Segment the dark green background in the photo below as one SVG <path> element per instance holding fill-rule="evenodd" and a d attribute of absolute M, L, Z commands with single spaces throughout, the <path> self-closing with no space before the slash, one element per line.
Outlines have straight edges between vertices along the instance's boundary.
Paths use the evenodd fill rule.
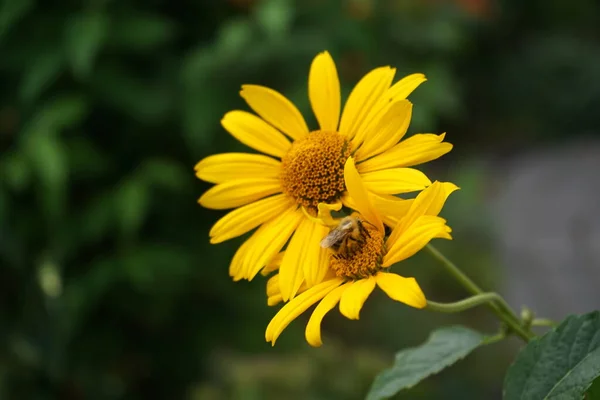
<path fill-rule="evenodd" d="M 600 46 L 599 3 L 592 0 L 454 0 L 337 0 L 228 0 L 0 0 L 0 399 L 362 399 L 374 375 L 391 363 L 393 351 L 423 342 L 432 327 L 453 323 L 460 319 L 410 310 L 377 294 L 367 303 L 360 322 L 345 320 L 335 311 L 325 320 L 325 347 L 312 350 L 303 340 L 305 318 L 289 326 L 274 349 L 264 342 L 264 328 L 276 310 L 266 306 L 263 281 L 232 283 L 226 269 L 239 240 L 210 246 L 207 229 L 224 213 L 202 209 L 195 201 L 208 186 L 194 177 L 193 165 L 207 154 L 245 149 L 220 127 L 219 120 L 227 110 L 246 107 L 238 94 L 241 83 L 268 85 L 286 94 L 308 115 L 307 74 L 312 57 L 326 48 L 335 57 L 345 94 L 370 69 L 383 64 L 398 67 L 398 76 L 421 71 L 430 79 L 413 94 L 414 119 L 409 132 L 448 132 L 447 140 L 456 145 L 452 153 L 426 167 L 432 178 L 452 180 L 461 186 L 443 213 L 455 230 L 455 242 L 439 245 L 489 288 L 501 276 L 488 251 L 486 214 L 480 209 L 481 192 L 486 186 L 473 159 L 492 158 L 589 133 L 600 125 Z M 462 363 L 404 394 L 401 398 L 498 399 L 503 375 L 515 348 L 510 344 L 481 349 Z M 441 300 L 457 299 L 465 294 L 425 255 L 419 255 L 402 266 L 404 274 L 418 277 L 428 297 Z M 462 322 L 490 332 L 496 328 L 483 309 L 467 313 Z"/>

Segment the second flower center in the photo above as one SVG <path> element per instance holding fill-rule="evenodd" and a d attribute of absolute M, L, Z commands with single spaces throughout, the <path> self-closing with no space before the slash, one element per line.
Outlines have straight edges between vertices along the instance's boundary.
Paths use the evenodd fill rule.
<path fill-rule="evenodd" d="M 381 264 L 385 250 L 384 243 L 384 234 L 372 225 L 363 222 L 363 227 L 366 232 L 359 237 L 358 244 L 350 251 L 331 255 L 330 262 L 331 267 L 338 277 L 352 279 L 359 279 L 366 278 L 375 274 L 382 269 Z"/>

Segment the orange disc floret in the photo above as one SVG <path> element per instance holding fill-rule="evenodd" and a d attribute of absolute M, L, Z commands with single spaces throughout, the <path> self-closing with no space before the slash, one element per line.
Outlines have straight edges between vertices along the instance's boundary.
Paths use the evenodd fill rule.
<path fill-rule="evenodd" d="M 351 279 L 360 279 L 375 275 L 378 271 L 382 270 L 381 263 L 385 252 L 384 241 L 384 233 L 373 226 L 369 224 L 363 224 L 366 233 L 360 239 L 360 245 L 354 248 L 351 253 L 347 254 L 341 253 L 331 255 L 330 266 L 335 273 L 339 277 Z"/>
<path fill-rule="evenodd" d="M 310 212 L 316 214 L 318 203 L 332 203 L 338 201 L 346 190 L 344 180 L 344 164 L 351 154 L 351 148 L 345 138 L 337 132 L 314 131 L 302 138 L 295 141 L 290 149 L 282 159 L 282 171 L 281 178 L 283 191 Z"/>

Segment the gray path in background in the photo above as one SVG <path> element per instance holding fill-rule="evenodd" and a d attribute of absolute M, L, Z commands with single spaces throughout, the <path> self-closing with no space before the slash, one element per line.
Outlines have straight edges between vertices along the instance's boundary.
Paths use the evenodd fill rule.
<path fill-rule="evenodd" d="M 490 204 L 490 210 L 495 224 L 496 236 L 495 244 L 498 260 L 507 269 L 507 277 L 503 291 L 510 304 L 518 308 L 525 303 L 540 316 L 561 319 L 568 314 L 588 312 L 600 308 L 600 141 L 582 143 L 549 149 L 519 156 L 506 164 L 498 174 L 501 182 Z"/>

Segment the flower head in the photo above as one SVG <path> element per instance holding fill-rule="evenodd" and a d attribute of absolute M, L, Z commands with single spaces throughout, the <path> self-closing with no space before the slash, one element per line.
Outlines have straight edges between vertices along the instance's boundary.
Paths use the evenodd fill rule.
<path fill-rule="evenodd" d="M 451 239 L 450 230 L 444 219 L 438 216 L 447 198 L 457 188 L 454 184 L 436 182 L 418 194 L 405 214 L 386 239 L 380 214 L 373 204 L 366 188 L 354 164 L 354 160 L 350 157 L 345 165 L 345 184 L 356 205 L 359 214 L 354 217 L 363 227 L 354 233 L 355 245 L 342 247 L 328 258 L 329 278 L 312 287 L 303 288 L 303 292 L 290 301 L 277 313 L 268 326 L 266 332 L 266 340 L 274 343 L 287 325 L 314 304 L 319 303 L 315 309 L 306 328 L 306 339 L 313 346 L 321 346 L 320 324 L 325 314 L 339 303 L 340 312 L 349 319 L 358 319 L 360 311 L 364 303 L 377 285 L 392 299 L 417 308 L 423 308 L 426 304 L 425 296 L 414 278 L 408 278 L 389 272 L 391 265 L 410 257 L 420 250 L 433 238 Z M 267 292 L 271 304 L 276 303 L 278 294 L 277 289 L 278 279 L 276 274 L 269 282 Z"/>
<path fill-rule="evenodd" d="M 393 205 L 400 201 L 390 195 L 422 190 L 432 183 L 422 172 L 408 167 L 438 158 L 451 150 L 452 145 L 443 141 L 445 135 L 417 134 L 401 142 L 410 124 L 412 104 L 405 98 L 426 79 L 422 74 L 409 75 L 392 85 L 395 69 L 388 67 L 377 68 L 367 74 L 353 89 L 342 111 L 339 81 L 335 65 L 329 53 L 323 52 L 315 57 L 311 65 L 308 82 L 309 99 L 319 125 L 318 129 L 310 130 L 297 108 L 281 94 L 271 89 L 255 85 L 242 85 L 241 95 L 257 115 L 243 111 L 230 111 L 221 121 L 224 128 L 241 142 L 264 154 L 230 153 L 209 156 L 196 165 L 196 174 L 200 179 L 217 184 L 201 196 L 199 204 L 212 209 L 234 209 L 219 220 L 210 231 L 211 243 L 219 243 L 256 229 L 237 251 L 230 264 L 230 274 L 235 280 L 252 278 L 288 244 L 279 268 L 281 293 L 283 300 L 294 298 L 303 283 L 310 287 L 323 280 L 326 273 L 327 251 L 317 244 L 329 231 L 311 217 L 317 217 L 319 203 L 338 209 L 344 204 L 351 206 L 356 202 L 348 193 L 344 176 L 344 165 L 351 156 L 355 159 L 366 188 L 377 204 L 381 203 L 385 221 L 393 224 Z"/>

